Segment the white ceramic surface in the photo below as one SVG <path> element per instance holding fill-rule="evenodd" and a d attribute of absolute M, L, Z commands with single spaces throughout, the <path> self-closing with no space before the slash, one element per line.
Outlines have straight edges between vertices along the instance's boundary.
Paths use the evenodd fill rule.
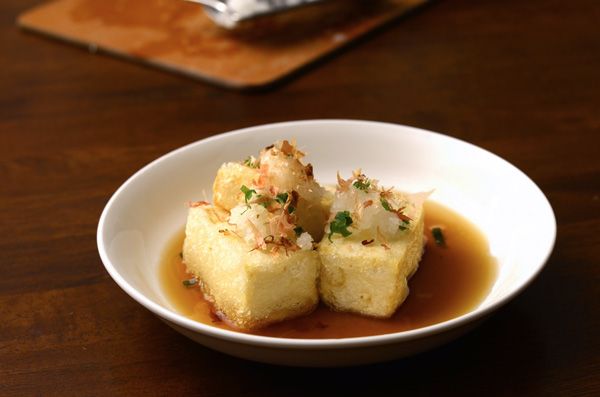
<path fill-rule="evenodd" d="M 140 170 L 121 186 L 106 205 L 99 222 L 97 240 L 100 255 L 107 270 L 120 287 L 133 298 L 180 332 L 206 346 L 238 357 L 277 364 L 315 366 L 353 365 L 394 359 L 434 347 L 463 333 L 526 287 L 543 267 L 555 244 L 556 224 L 552 209 L 543 193 L 525 174 L 498 156 L 468 143 L 439 134 L 405 126 L 374 122 L 347 120 L 309 120 L 258 126 L 219 135 L 193 143 L 163 156 Z M 336 172 L 347 175 L 360 166 L 366 174 L 380 180 L 384 186 L 393 186 L 408 191 L 436 190 L 430 198 L 457 211 L 477 225 L 488 238 L 492 255 L 497 258 L 499 269 L 497 279 L 490 294 L 476 309 L 460 317 L 424 328 L 387 335 L 342 339 L 305 340 L 264 337 L 232 332 L 193 321 L 177 313 L 162 294 L 158 280 L 158 264 L 167 243 L 185 223 L 188 201 L 209 199 L 214 174 L 223 162 L 243 159 L 275 141 L 296 137 L 300 149 L 308 153 L 306 160 L 314 165 L 315 177 L 322 183 L 335 183 Z"/>

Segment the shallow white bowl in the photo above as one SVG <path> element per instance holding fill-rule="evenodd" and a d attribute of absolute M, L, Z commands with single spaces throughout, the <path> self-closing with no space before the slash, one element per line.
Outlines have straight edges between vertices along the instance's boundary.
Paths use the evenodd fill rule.
<path fill-rule="evenodd" d="M 439 134 L 401 125 L 351 120 L 311 120 L 266 125 L 239 130 L 205 139 L 171 152 L 143 168 L 121 186 L 106 205 L 99 222 L 97 237 L 99 253 L 108 272 L 124 291 L 179 332 L 208 347 L 235 356 L 268 363 L 309 366 L 329 366 L 363 364 L 398 358 L 434 347 L 462 334 L 525 288 L 542 269 L 555 243 L 556 225 L 552 209 L 543 193 L 524 173 L 496 155 L 468 143 Z M 487 298 L 474 310 L 454 319 L 419 329 L 391 334 L 343 339 L 290 339 L 256 336 L 224 330 L 193 321 L 177 313 L 162 293 L 158 280 L 158 265 L 168 241 L 184 226 L 187 212 L 186 202 L 209 198 L 214 174 L 223 162 L 242 159 L 277 140 L 297 138 L 299 148 L 308 153 L 307 161 L 313 163 L 316 178 L 322 183 L 335 183 L 336 171 L 348 176 L 354 168 L 362 167 L 365 173 L 379 179 L 384 186 L 394 186 L 406 191 L 436 190 L 431 199 L 446 205 L 469 219 L 483 231 L 499 264 L 497 280 Z"/>

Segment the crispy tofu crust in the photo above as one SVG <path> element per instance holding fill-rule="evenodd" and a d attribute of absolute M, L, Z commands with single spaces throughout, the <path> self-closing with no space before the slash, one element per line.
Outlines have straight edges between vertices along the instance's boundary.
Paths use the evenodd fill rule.
<path fill-rule="evenodd" d="M 307 314 L 313 311 L 318 303 L 317 281 L 320 265 L 319 254 L 314 250 L 272 253 L 252 247 L 233 232 L 230 225 L 224 221 L 229 214 L 225 211 L 209 204 L 189 209 L 183 252 L 183 258 L 188 270 L 200 280 L 202 288 L 207 298 L 211 300 L 218 311 L 222 312 L 232 324 L 242 329 L 256 329 L 273 323 Z"/>

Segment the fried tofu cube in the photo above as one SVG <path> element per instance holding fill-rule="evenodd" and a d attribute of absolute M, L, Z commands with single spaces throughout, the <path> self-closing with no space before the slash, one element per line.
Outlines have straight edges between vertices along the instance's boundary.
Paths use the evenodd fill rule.
<path fill-rule="evenodd" d="M 327 237 L 320 242 L 318 250 L 322 261 L 319 290 L 322 301 L 335 310 L 352 312 L 372 317 L 389 318 L 404 301 L 409 293 L 408 280 L 416 271 L 423 252 L 424 238 L 424 221 L 423 204 L 430 192 L 425 192 L 410 194 L 380 187 L 377 180 L 368 178 L 359 169 L 354 171 L 350 179 L 345 180 L 338 173 L 338 180 L 326 229 Z"/>
<path fill-rule="evenodd" d="M 318 302 L 317 280 L 319 272 L 320 260 L 317 252 L 311 249 L 276 253 L 254 248 L 233 231 L 230 224 L 225 221 L 229 215 L 227 211 L 211 205 L 201 205 L 189 209 L 184 241 L 183 256 L 187 269 L 199 279 L 204 293 L 232 324 L 242 329 L 254 329 L 287 319 L 307 314 L 314 310 Z"/>
<path fill-rule="evenodd" d="M 318 249 L 322 262 L 319 288 L 322 301 L 335 310 L 352 312 L 372 317 L 389 318 L 404 301 L 409 294 L 408 280 L 416 271 L 423 252 L 423 217 L 421 211 L 418 218 L 413 220 L 413 227 L 400 237 L 383 245 L 376 241 L 336 236 L 331 240 L 324 238 Z"/>

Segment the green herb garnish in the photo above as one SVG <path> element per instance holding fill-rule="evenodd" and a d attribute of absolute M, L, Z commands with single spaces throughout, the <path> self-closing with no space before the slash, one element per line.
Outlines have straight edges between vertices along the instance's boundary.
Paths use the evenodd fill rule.
<path fill-rule="evenodd" d="M 387 211 L 396 213 L 396 215 L 400 218 L 401 222 L 399 226 L 399 230 L 404 231 L 408 229 L 409 224 L 410 220 L 407 216 L 402 213 L 403 207 L 397 210 L 393 209 L 393 208 L 390 204 L 384 197 L 380 197 L 380 201 L 383 208 Z"/>
<path fill-rule="evenodd" d="M 244 161 L 243 164 L 251 168 L 258 168 L 259 166 L 258 160 L 257 162 L 252 156 L 248 156 Z"/>
<path fill-rule="evenodd" d="M 197 284 L 198 284 L 198 279 L 194 277 L 186 280 L 183 280 L 182 282 L 185 287 L 191 287 Z"/>
<path fill-rule="evenodd" d="M 405 220 L 402 220 L 402 224 L 399 225 L 399 230 L 403 231 L 407 230 L 409 225 L 409 221 Z"/>
<path fill-rule="evenodd" d="M 242 185 L 240 189 L 244 194 L 245 199 L 245 203 L 248 204 L 248 201 L 251 200 L 253 194 L 256 194 L 256 192 L 254 189 L 250 189 L 244 185 Z"/>
<path fill-rule="evenodd" d="M 277 194 L 275 200 L 283 206 L 284 206 L 288 199 L 288 194 L 287 192 L 285 193 L 281 193 Z M 289 214 L 291 214 L 295 211 L 295 207 L 291 205 L 289 205 L 287 209 Z"/>
<path fill-rule="evenodd" d="M 301 227 L 299 226 L 293 229 L 297 237 L 299 237 L 303 232 L 304 234 L 304 229 Z"/>
<path fill-rule="evenodd" d="M 390 205 L 388 201 L 385 198 L 381 197 L 380 196 L 380 201 L 383 208 L 387 211 L 393 212 L 393 210 Z"/>
<path fill-rule="evenodd" d="M 356 180 L 353 184 L 354 187 L 358 189 L 366 192 L 370 187 L 371 185 L 371 181 L 368 179 L 358 179 L 360 180 Z"/>
<path fill-rule="evenodd" d="M 435 227 L 431 229 L 432 234 L 436 244 L 439 246 L 445 246 L 445 239 L 442 232 L 442 229 L 438 227 Z"/>
<path fill-rule="evenodd" d="M 352 233 L 346 228 L 354 222 L 350 216 L 349 211 L 341 211 L 336 214 L 334 219 L 330 222 L 330 232 L 328 238 L 332 243 L 331 236 L 335 233 L 341 234 L 344 237 L 349 237 Z"/>
<path fill-rule="evenodd" d="M 275 200 L 281 204 L 281 205 L 285 205 L 285 204 L 287 201 L 288 197 L 288 193 L 279 193 L 278 195 L 277 193 Z"/>

